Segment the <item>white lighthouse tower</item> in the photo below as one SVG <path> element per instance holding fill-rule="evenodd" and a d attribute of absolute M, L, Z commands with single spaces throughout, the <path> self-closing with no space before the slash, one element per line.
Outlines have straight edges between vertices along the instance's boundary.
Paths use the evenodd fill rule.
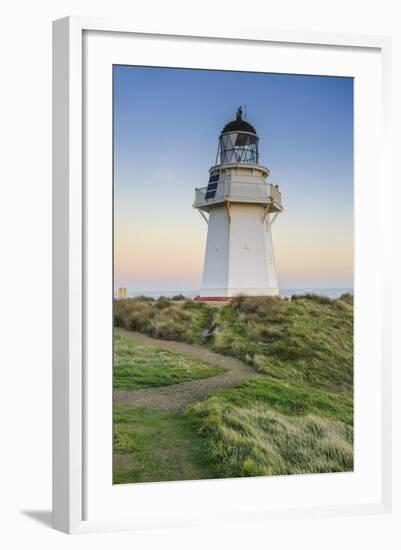
<path fill-rule="evenodd" d="M 195 201 L 193 205 L 207 222 L 208 228 L 202 285 L 200 292 L 200 300 L 211 300 L 226 299 L 240 294 L 253 296 L 278 295 L 278 288 L 272 240 L 271 227 L 278 214 L 283 211 L 281 196 L 277 186 L 266 182 L 270 171 L 259 163 L 259 138 L 253 126 L 242 118 L 242 107 L 237 110 L 236 119 L 226 125 L 220 134 L 215 166 L 210 167 L 208 187 L 195 190 Z"/>

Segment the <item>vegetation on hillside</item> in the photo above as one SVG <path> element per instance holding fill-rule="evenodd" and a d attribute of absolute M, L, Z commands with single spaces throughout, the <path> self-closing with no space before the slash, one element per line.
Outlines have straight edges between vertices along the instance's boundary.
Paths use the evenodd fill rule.
<path fill-rule="evenodd" d="M 353 469 L 353 296 L 348 294 L 336 299 L 307 294 L 302 296 L 293 296 L 291 300 L 275 297 L 239 297 L 220 306 L 186 300 L 147 300 L 141 298 L 115 301 L 114 320 L 116 326 L 149 334 L 158 338 L 176 340 L 203 345 L 217 352 L 238 358 L 253 366 L 263 376 L 234 388 L 216 392 L 194 406 L 188 411 L 169 417 L 168 422 L 184 422 L 192 441 L 197 441 L 198 457 L 211 475 L 224 477 L 346 471 Z M 131 423 L 128 439 L 136 437 Z M 152 480 L 167 479 L 157 472 Z M 185 374 L 177 373 L 176 383 Z"/>
<path fill-rule="evenodd" d="M 214 325 L 223 327 L 222 331 L 216 333 L 211 346 L 217 351 L 236 356 L 254 365 L 257 370 L 277 379 L 291 380 L 332 391 L 351 391 L 353 383 L 353 306 L 343 299 L 332 300 L 326 297 L 307 295 L 290 301 L 271 298 L 237 298 L 228 307 L 219 309 L 214 319 Z"/>
<path fill-rule="evenodd" d="M 353 416 L 352 397 L 345 395 L 338 395 L 289 382 L 265 379 L 248 382 L 237 388 L 219 392 L 193 407 L 189 413 L 197 430 L 207 440 L 210 459 L 215 469 L 222 477 L 231 477 L 349 471 L 353 469 L 353 435 L 352 420 Z"/>
<path fill-rule="evenodd" d="M 125 300 L 115 300 L 114 305 L 114 325 L 120 327 L 148 334 L 154 337 L 170 340 L 184 341 L 189 343 L 202 342 L 202 332 L 211 324 L 214 310 L 205 303 L 199 303 L 188 300 L 179 301 L 162 298 L 156 301 L 148 298 L 139 297 Z"/>
<path fill-rule="evenodd" d="M 233 356 L 255 366 L 258 371 L 278 379 L 292 380 L 333 391 L 351 391 L 353 383 L 353 314 L 352 297 L 345 295 L 338 299 L 331 299 L 323 296 L 306 295 L 289 300 L 273 297 L 260 297 L 256 298 L 238 297 L 222 307 L 216 307 L 202 302 L 166 300 L 148 301 L 133 299 L 115 301 L 114 322 L 116 326 L 149 334 L 155 337 L 205 345 L 217 352 Z"/>
<path fill-rule="evenodd" d="M 142 346 L 123 336 L 114 334 L 114 358 L 113 381 L 114 389 L 128 390 L 175 384 L 181 382 L 211 377 L 223 372 L 225 369 L 188 356 L 161 349 L 156 347 Z"/>

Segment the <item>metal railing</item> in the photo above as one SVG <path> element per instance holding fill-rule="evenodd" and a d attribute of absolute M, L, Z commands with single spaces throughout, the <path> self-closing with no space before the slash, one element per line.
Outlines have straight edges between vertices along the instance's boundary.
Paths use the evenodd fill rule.
<path fill-rule="evenodd" d="M 260 183 L 221 182 L 217 186 L 216 193 L 214 197 L 207 199 L 205 198 L 207 187 L 201 188 L 195 190 L 195 198 L 194 207 L 204 206 L 221 202 L 225 200 L 236 202 L 257 203 L 265 204 L 271 202 L 281 208 L 281 194 L 277 187 L 272 184 Z"/>

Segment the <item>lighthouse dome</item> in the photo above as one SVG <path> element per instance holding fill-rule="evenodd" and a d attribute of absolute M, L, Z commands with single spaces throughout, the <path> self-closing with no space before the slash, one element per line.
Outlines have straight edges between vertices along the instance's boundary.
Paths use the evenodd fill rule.
<path fill-rule="evenodd" d="M 236 114 L 236 119 L 226 124 L 221 133 L 219 139 L 219 146 L 217 155 L 220 164 L 236 164 L 240 163 L 251 164 L 258 164 L 258 144 L 259 140 L 255 128 L 248 122 L 242 119 L 242 108 L 239 107 Z"/>
<path fill-rule="evenodd" d="M 249 123 L 241 118 L 242 119 L 237 119 L 230 122 L 226 124 L 221 133 L 236 132 L 244 132 L 251 133 L 255 135 L 257 135 L 255 128 Z"/>

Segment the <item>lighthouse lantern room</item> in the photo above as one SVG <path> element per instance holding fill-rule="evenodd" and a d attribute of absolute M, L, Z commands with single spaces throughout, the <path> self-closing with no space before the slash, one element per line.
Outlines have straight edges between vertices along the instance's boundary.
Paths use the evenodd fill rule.
<path fill-rule="evenodd" d="M 198 210 L 208 225 L 206 248 L 200 300 L 226 299 L 238 295 L 265 296 L 278 294 L 278 288 L 271 230 L 274 221 L 279 213 L 283 211 L 281 194 L 277 186 L 267 182 L 270 170 L 259 164 L 259 138 L 254 127 L 243 118 L 242 107 L 237 110 L 236 119 L 226 124 L 220 135 L 215 165 L 209 169 L 209 181 L 207 187 L 196 189 L 193 207 Z"/>

